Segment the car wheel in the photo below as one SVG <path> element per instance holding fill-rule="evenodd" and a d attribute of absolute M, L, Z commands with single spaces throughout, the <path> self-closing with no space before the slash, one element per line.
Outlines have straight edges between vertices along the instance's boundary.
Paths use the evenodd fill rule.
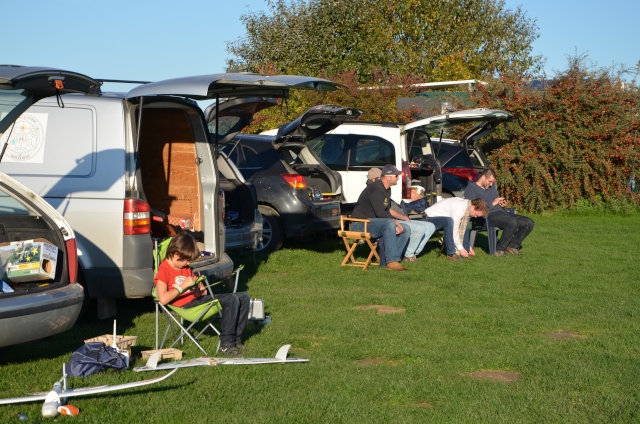
<path fill-rule="evenodd" d="M 263 228 L 262 245 L 257 248 L 256 251 L 265 252 L 270 252 L 281 249 L 284 237 L 281 219 L 278 213 L 273 209 L 267 206 L 260 205 L 259 210 L 263 219 Z"/>

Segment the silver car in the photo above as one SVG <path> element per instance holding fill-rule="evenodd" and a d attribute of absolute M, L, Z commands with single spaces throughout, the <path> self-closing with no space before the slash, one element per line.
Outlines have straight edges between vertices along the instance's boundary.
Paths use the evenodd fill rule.
<path fill-rule="evenodd" d="M 54 208 L 28 188 L 0 171 L 0 348 L 45 338 L 70 329 L 75 323 L 81 311 L 84 298 L 84 289 L 77 281 L 78 258 L 74 231 L 68 223 Z M 100 84 L 84 75 L 48 68 L 30 68 L 26 73 L 24 68 L 3 66 L 0 70 L 0 141 L 2 148 L 0 155 L 0 165 L 8 144 L 16 142 L 16 136 L 21 129 L 16 128 L 15 121 L 29 106 L 42 98 L 72 92 L 89 92 Z M 29 148 L 28 140 L 21 136 L 19 142 L 23 142 L 25 148 Z M 49 252 L 44 252 L 45 244 Z M 27 265 L 36 264 L 35 268 Z"/>

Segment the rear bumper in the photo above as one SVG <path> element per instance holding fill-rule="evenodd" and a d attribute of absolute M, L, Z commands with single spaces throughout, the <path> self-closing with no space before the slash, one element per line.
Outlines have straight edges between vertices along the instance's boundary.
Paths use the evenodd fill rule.
<path fill-rule="evenodd" d="M 84 297 L 84 288 L 79 284 L 71 284 L 63 287 L 43 292 L 20 296 L 9 297 L 0 301 L 0 347 L 13 345 L 41 339 L 66 331 L 74 325 L 80 313 Z"/>
<path fill-rule="evenodd" d="M 254 249 L 258 247 L 262 240 L 262 232 L 263 228 L 262 221 L 262 216 L 256 208 L 255 218 L 254 222 L 250 225 L 236 228 L 232 227 L 226 227 L 226 250 L 245 249 Z"/>
<path fill-rule="evenodd" d="M 295 237 L 304 237 L 312 234 L 326 231 L 337 230 L 340 224 L 340 206 L 339 202 L 330 202 L 326 203 L 316 203 L 309 205 L 304 205 L 301 212 L 285 213 L 281 214 L 286 238 Z"/>

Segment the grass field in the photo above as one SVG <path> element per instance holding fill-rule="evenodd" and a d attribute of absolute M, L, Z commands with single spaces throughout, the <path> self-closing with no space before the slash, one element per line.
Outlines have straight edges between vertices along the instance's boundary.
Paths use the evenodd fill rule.
<path fill-rule="evenodd" d="M 375 267 L 365 270 L 339 266 L 345 250 L 338 238 L 292 244 L 262 260 L 248 254 L 234 259 L 247 265 L 240 278 L 252 297 L 263 298 L 272 322 L 264 327 L 253 326 L 247 329 L 247 357 L 273 356 L 281 344 L 292 344 L 290 355 L 311 360 L 305 364 L 185 368 L 158 385 L 72 400 L 82 411 L 77 418 L 60 417 L 55 420 L 87 423 L 208 422 L 239 423 L 366 423 L 389 422 L 412 423 L 529 423 L 640 422 L 640 270 L 636 247 L 640 245 L 640 215 L 580 215 L 572 216 L 535 216 L 536 227 L 525 243 L 522 257 L 488 257 L 485 234 L 478 235 L 478 257 L 458 263 L 436 257 L 436 243 L 429 244 L 417 263 L 408 264 L 409 272 L 397 273 Z M 113 321 L 102 322 L 89 317 L 62 336 L 0 351 L 0 397 L 22 396 L 29 392 L 47 390 L 60 375 L 61 366 L 84 339 L 111 332 Z M 118 333 L 138 336 L 134 354 L 154 346 L 154 311 L 151 299 L 119 302 Z M 110 372 L 71 381 L 72 388 L 141 380 L 161 373 Z M 0 422 L 16 422 L 19 412 L 28 416 L 27 422 L 42 421 L 39 404 L 0 406 Z M 199 356 L 199 350 L 186 343 L 185 357 Z M 213 347 L 218 340 L 212 337 L 205 341 L 205 347 Z"/>

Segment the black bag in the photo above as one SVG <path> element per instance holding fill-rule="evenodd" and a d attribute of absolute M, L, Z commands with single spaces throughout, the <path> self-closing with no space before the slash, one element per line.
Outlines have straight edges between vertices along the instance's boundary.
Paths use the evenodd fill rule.
<path fill-rule="evenodd" d="M 127 369 L 127 365 L 126 358 L 111 347 L 102 342 L 88 342 L 73 352 L 70 359 L 65 365 L 65 372 L 68 377 L 86 377 L 110 368 L 120 370 Z"/>

